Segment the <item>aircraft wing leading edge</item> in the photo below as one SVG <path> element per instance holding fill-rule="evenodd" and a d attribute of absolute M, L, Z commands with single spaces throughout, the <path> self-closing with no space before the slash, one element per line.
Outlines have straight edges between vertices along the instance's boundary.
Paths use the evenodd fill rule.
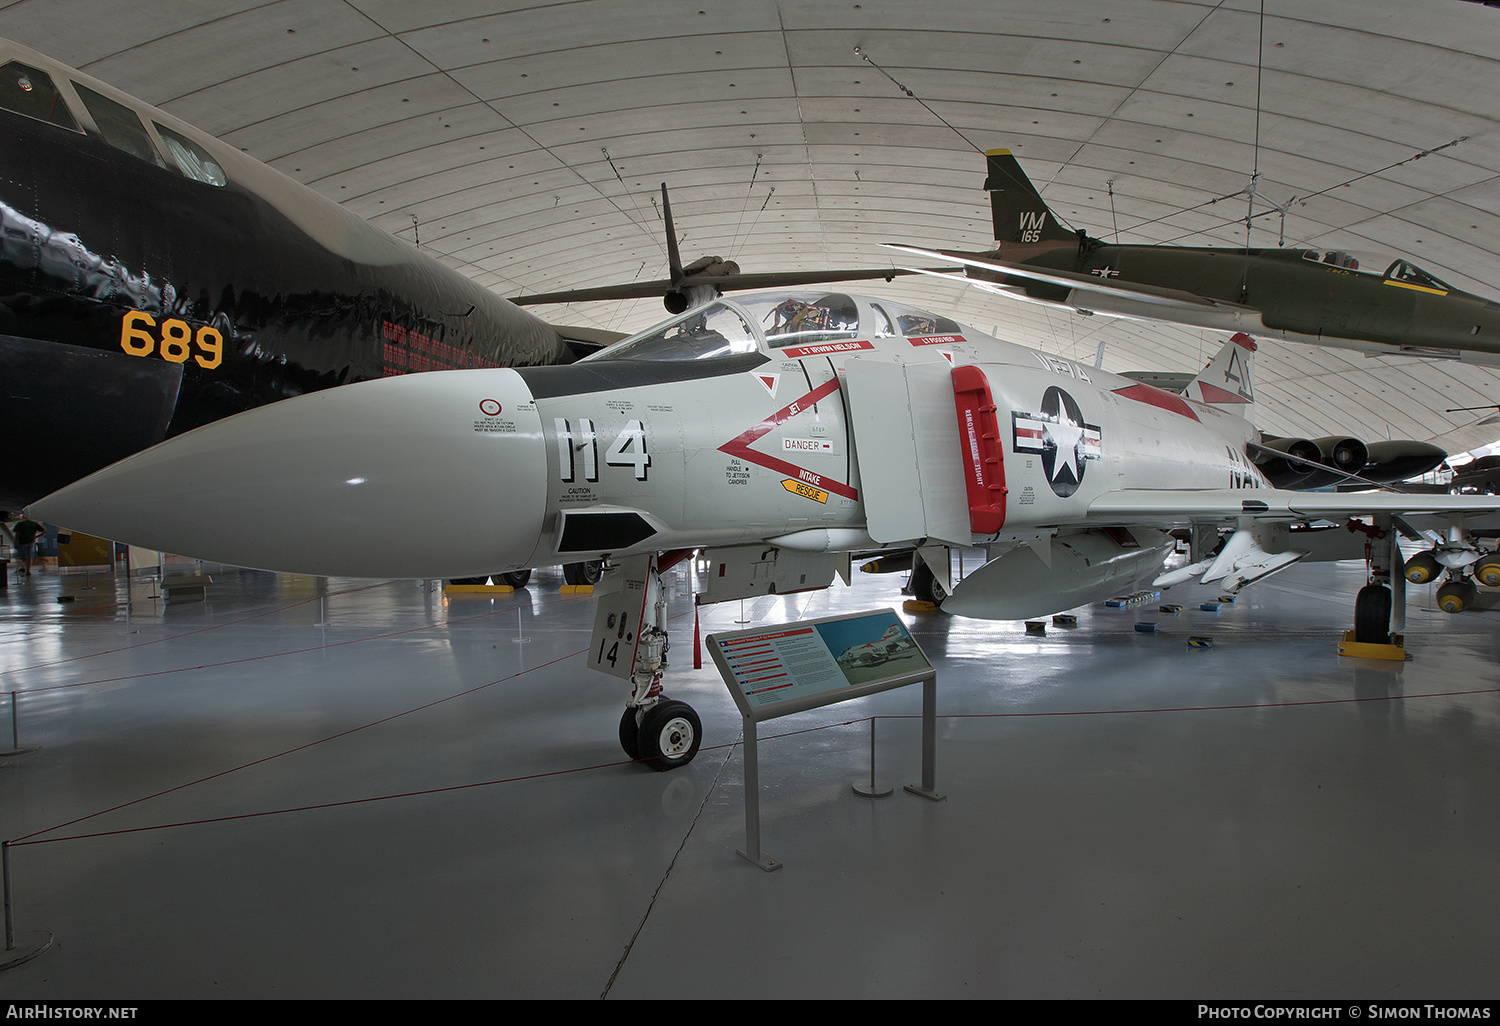
<path fill-rule="evenodd" d="M 1336 519 L 1366 515 L 1416 516 L 1421 515 L 1485 515 L 1500 512 L 1500 502 L 1475 504 L 1473 496 L 1379 492 L 1305 492 L 1275 489 L 1161 490 L 1125 489 L 1105 493 L 1090 504 L 1087 516 L 1090 523 L 1172 525 L 1247 517 L 1266 519 L 1297 520 Z"/>
<path fill-rule="evenodd" d="M 956 261 L 965 266 L 1095 294 L 1102 297 L 1122 297 L 1158 308 L 1155 319 L 1171 319 L 1173 315 L 1201 314 L 1206 311 L 1224 311 L 1259 320 L 1260 311 L 1256 308 L 1208 298 L 1184 291 L 1134 283 L 1128 286 L 1113 284 L 1108 279 L 1054 269 L 1041 270 L 1027 265 L 962 254 L 923 249 L 902 244 L 886 243 L 884 247 L 930 259 Z"/>

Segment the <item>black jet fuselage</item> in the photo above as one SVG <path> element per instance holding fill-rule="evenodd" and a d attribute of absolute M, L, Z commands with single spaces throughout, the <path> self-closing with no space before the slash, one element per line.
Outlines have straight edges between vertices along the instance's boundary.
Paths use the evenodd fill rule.
<path fill-rule="evenodd" d="M 425 370 L 569 363 L 574 355 L 555 329 L 434 259 L 243 153 L 161 112 L 32 52 L 0 40 L 0 434 L 8 440 L 0 468 L 0 508 L 14 508 L 171 435 L 265 403 L 345 383 Z M 46 89 L 54 93 L 47 107 L 27 107 Z"/>

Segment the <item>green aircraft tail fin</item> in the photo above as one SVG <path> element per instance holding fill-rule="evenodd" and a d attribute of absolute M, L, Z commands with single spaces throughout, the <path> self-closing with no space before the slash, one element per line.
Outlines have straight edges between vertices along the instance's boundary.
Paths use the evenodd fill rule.
<path fill-rule="evenodd" d="M 1075 239 L 1075 233 L 1064 228 L 1057 220 L 1008 149 L 987 150 L 987 177 L 983 187 L 991 194 L 995 239 L 998 245 Z"/>

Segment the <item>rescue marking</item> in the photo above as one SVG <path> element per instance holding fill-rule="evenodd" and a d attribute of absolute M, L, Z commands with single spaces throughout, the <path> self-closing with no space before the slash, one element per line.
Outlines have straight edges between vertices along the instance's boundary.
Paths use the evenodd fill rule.
<path fill-rule="evenodd" d="M 782 485 L 788 491 L 813 500 L 822 504 L 826 504 L 829 496 L 828 492 L 811 486 L 805 483 L 784 478 Z"/>

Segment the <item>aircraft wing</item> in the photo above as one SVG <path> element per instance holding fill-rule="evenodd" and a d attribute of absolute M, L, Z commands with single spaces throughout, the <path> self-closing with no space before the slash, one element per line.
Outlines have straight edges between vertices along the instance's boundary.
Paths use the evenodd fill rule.
<path fill-rule="evenodd" d="M 1123 284 L 1093 275 L 1049 269 L 972 255 L 930 250 L 899 244 L 886 243 L 887 248 L 938 260 L 955 260 L 965 266 L 1040 282 L 1092 294 L 1097 297 L 1098 302 L 1084 302 L 1078 297 L 1070 297 L 1070 304 L 1101 313 L 1120 316 L 1167 320 L 1189 319 L 1196 324 L 1207 315 L 1218 314 L 1212 326 L 1244 326 L 1247 319 L 1259 323 L 1261 314 L 1257 308 L 1210 299 L 1185 291 L 1137 283 Z"/>
<path fill-rule="evenodd" d="M 720 291 L 757 289 L 864 280 L 886 280 L 923 272 L 899 268 L 872 268 L 861 270 L 738 273 L 726 275 L 692 275 L 679 282 L 666 279 L 512 297 L 510 301 L 518 306 L 563 303 L 661 297 L 683 286 L 712 286 Z"/>
<path fill-rule="evenodd" d="M 1500 513 L 1500 497 L 1380 492 L 1306 492 L 1272 489 L 1169 490 L 1125 489 L 1104 493 L 1089 506 L 1088 521 L 1115 524 L 1186 525 L 1190 523 L 1244 517 L 1290 520 L 1336 519 L 1373 514 L 1388 514 L 1402 517 L 1461 514 L 1473 516 Z"/>

